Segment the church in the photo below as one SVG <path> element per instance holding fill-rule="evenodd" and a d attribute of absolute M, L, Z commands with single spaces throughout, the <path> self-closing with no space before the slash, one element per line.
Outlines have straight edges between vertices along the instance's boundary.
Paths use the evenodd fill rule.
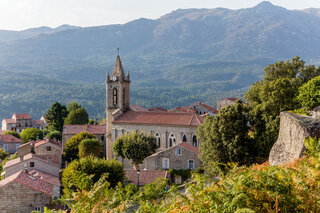
<path fill-rule="evenodd" d="M 174 110 L 170 111 L 162 110 L 154 110 L 150 111 L 141 107 L 134 107 L 130 106 L 130 76 L 128 71 L 126 75 L 125 74 L 120 57 L 118 54 L 116 61 L 111 77 L 108 72 L 106 79 L 106 113 L 107 117 L 106 124 L 106 155 L 107 159 L 113 159 L 113 155 L 112 148 L 115 141 L 120 135 L 127 132 L 138 131 L 151 132 L 156 138 L 159 148 L 158 152 L 177 145 L 182 142 L 187 143 L 196 148 L 198 148 L 199 144 L 196 134 L 197 127 L 203 123 L 204 118 L 197 112 L 199 106 L 201 114 L 204 114 L 206 108 L 210 109 L 203 104 L 193 105 L 191 110 L 184 111 Z"/>

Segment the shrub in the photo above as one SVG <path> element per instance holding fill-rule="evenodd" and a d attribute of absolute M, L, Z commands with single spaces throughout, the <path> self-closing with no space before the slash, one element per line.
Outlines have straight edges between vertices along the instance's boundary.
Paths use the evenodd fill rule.
<path fill-rule="evenodd" d="M 102 142 L 98 139 L 85 139 L 81 141 L 79 145 L 79 157 L 81 158 L 85 157 L 89 155 L 93 155 L 97 157 L 101 157 L 102 147 Z"/>
<path fill-rule="evenodd" d="M 319 76 L 312 79 L 303 85 L 299 88 L 299 95 L 297 96 L 297 100 L 298 100 L 302 107 L 304 107 L 309 110 L 315 107 L 316 106 L 320 105 L 320 76 Z"/>

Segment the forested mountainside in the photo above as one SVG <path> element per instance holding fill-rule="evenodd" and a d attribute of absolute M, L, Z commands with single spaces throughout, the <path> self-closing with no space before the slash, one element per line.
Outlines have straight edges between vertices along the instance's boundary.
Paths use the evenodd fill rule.
<path fill-rule="evenodd" d="M 218 99 L 229 96 L 241 97 L 252 83 L 262 78 L 263 68 L 276 61 L 289 59 L 297 55 L 311 64 L 319 64 L 320 46 L 320 18 L 318 9 L 290 10 L 273 5 L 268 2 L 263 2 L 252 8 L 232 10 L 222 8 L 210 9 L 179 9 L 154 20 L 141 18 L 122 25 L 113 25 L 90 27 L 63 26 L 53 29 L 44 27 L 22 31 L 0 31 L 0 118 L 8 117 L 15 112 L 25 113 L 30 112 L 33 117 L 38 118 L 56 101 L 63 103 L 74 101 L 81 103 L 88 111 L 91 117 L 104 117 L 105 89 L 104 82 L 107 70 L 112 71 L 116 56 L 116 50 L 119 46 L 124 69 L 130 71 L 132 83 L 132 104 L 139 104 L 145 107 L 158 106 L 168 108 L 190 104 L 195 101 L 201 101 L 213 106 Z"/>

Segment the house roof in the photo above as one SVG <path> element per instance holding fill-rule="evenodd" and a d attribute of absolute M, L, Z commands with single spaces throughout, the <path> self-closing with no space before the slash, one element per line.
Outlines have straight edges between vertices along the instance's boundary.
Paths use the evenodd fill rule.
<path fill-rule="evenodd" d="M 63 131 L 63 135 L 73 135 L 77 134 L 81 132 L 87 132 L 94 135 L 104 135 L 106 131 L 106 126 L 104 125 L 64 125 Z"/>
<path fill-rule="evenodd" d="M 164 112 L 168 110 L 160 107 L 153 107 L 151 108 L 146 109 L 149 111 L 163 111 Z"/>
<path fill-rule="evenodd" d="M 33 120 L 32 123 L 33 127 L 36 126 L 43 126 L 44 124 L 44 120 Z"/>
<path fill-rule="evenodd" d="M 146 112 L 148 111 L 148 110 L 138 105 L 131 105 L 130 108 L 131 110 L 136 111 L 141 111 L 144 112 L 142 111 Z"/>
<path fill-rule="evenodd" d="M 4 119 L 4 121 L 8 124 L 15 124 L 16 122 L 16 120 L 14 119 Z"/>
<path fill-rule="evenodd" d="M 31 119 L 30 113 L 29 115 L 28 113 L 22 114 L 17 114 L 15 112 L 12 118 L 13 118 L 15 114 L 15 118 L 18 119 Z"/>
<path fill-rule="evenodd" d="M 3 168 L 7 168 L 15 165 L 20 163 L 21 162 L 31 159 L 36 159 L 57 167 L 60 167 L 58 157 L 54 155 L 39 155 L 31 153 L 29 153 L 25 155 L 6 162 L 6 163 L 3 167 Z M 51 163 L 48 162 L 51 161 Z"/>
<path fill-rule="evenodd" d="M 61 142 L 54 140 L 56 139 L 51 139 L 47 138 L 46 139 L 38 141 L 30 141 L 26 143 L 25 143 L 18 147 L 22 147 L 30 145 L 31 143 L 35 146 L 34 147 L 42 146 L 41 145 L 49 143 L 56 145 L 60 147 L 62 147 L 62 146 Z"/>
<path fill-rule="evenodd" d="M 53 193 L 54 185 L 45 181 L 40 178 L 37 178 L 31 175 L 30 175 L 23 171 L 20 171 L 16 173 L 4 179 L 5 180 L 0 181 L 0 188 L 5 186 L 13 182 L 16 182 L 26 186 L 37 191 L 44 193 L 51 196 Z"/>
<path fill-rule="evenodd" d="M 168 174 L 168 171 L 164 170 L 141 170 L 139 175 L 139 185 L 143 185 L 152 183 L 158 178 L 167 178 Z M 138 178 L 137 171 L 135 170 L 126 170 L 125 172 L 126 178 L 130 181 L 135 185 L 137 185 L 138 183 Z"/>
<path fill-rule="evenodd" d="M 174 109 L 169 110 L 169 112 L 180 112 L 191 113 L 195 113 L 195 110 L 191 108 L 184 106 L 180 107 L 178 107 Z"/>
<path fill-rule="evenodd" d="M 195 102 L 198 104 L 211 111 L 216 114 L 218 113 L 218 111 L 212 107 L 209 106 L 201 102 Z"/>
<path fill-rule="evenodd" d="M 180 146 L 181 147 L 182 147 L 197 154 L 201 153 L 199 152 L 199 148 L 188 143 L 184 142 L 180 142 L 179 144 L 173 146 L 159 151 L 147 157 L 147 158 L 155 156 L 161 153 L 171 149 L 174 149 Z"/>
<path fill-rule="evenodd" d="M 201 125 L 203 122 L 203 118 L 194 113 L 164 112 L 143 112 L 127 111 L 114 120 L 113 123 L 118 123 L 139 124 L 147 124 L 164 125 L 195 126 Z"/>
<path fill-rule="evenodd" d="M 8 134 L 9 135 L 0 135 L 0 138 L 3 143 L 22 143 L 22 140 L 12 135 Z"/>
<path fill-rule="evenodd" d="M 60 186 L 61 184 L 58 177 L 52 175 L 38 170 L 37 169 L 33 169 L 28 172 L 28 174 L 32 175 L 32 176 L 43 180 L 54 185 Z"/>

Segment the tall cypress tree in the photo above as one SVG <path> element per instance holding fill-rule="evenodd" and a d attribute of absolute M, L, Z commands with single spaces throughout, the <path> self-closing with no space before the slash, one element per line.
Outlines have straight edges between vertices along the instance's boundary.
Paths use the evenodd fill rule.
<path fill-rule="evenodd" d="M 46 111 L 45 118 L 48 124 L 50 130 L 54 130 L 62 132 L 63 127 L 64 123 L 64 120 L 67 116 L 67 110 L 65 106 L 57 102 L 55 102 L 47 112 Z"/>

